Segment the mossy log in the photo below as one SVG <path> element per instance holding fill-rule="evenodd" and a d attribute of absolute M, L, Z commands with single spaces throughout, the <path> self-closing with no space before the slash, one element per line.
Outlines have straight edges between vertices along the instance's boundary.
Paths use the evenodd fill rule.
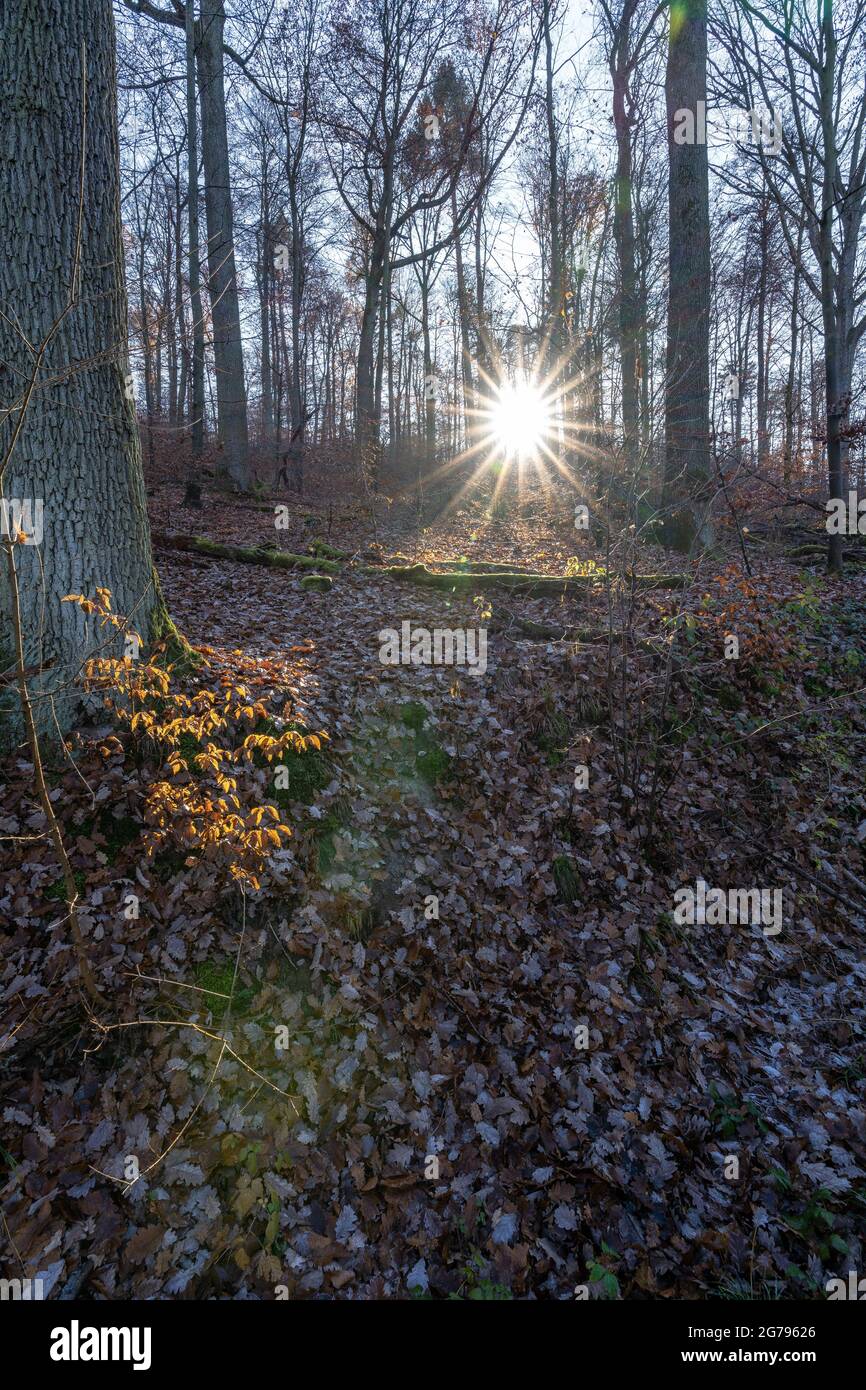
<path fill-rule="evenodd" d="M 161 533 L 152 533 L 152 544 L 155 549 L 173 550 L 198 554 L 215 559 L 225 559 L 289 570 L 313 570 L 330 574 L 340 573 L 340 565 L 333 561 L 313 556 L 298 555 L 268 547 L 244 547 L 222 544 L 204 537 L 180 535 L 172 536 Z"/>
<path fill-rule="evenodd" d="M 328 543 L 318 537 L 312 541 L 308 548 L 311 554 L 333 561 L 345 561 L 351 558 L 349 552 L 332 546 Z"/>
<path fill-rule="evenodd" d="M 458 560 L 444 560 L 437 562 L 448 570 L 454 572 L 473 574 L 496 574 L 500 573 L 517 574 L 523 574 L 537 577 L 537 571 L 530 570 L 523 566 L 480 561 Z"/>
<path fill-rule="evenodd" d="M 363 572 L 384 575 L 441 590 L 467 589 L 493 585 L 532 595 L 581 593 L 594 584 L 604 581 L 606 577 L 602 572 L 590 575 L 562 577 L 509 570 L 465 571 L 453 570 L 441 572 L 433 571 L 421 564 L 406 566 L 363 567 Z M 626 582 L 639 589 L 684 588 L 688 582 L 688 576 L 681 574 L 664 575 L 662 574 L 626 575 Z"/>
<path fill-rule="evenodd" d="M 826 544 L 807 544 L 785 551 L 785 558 L 792 559 L 803 558 L 813 556 L 820 558 L 826 558 L 829 549 Z M 866 560 L 866 547 L 861 549 L 855 548 L 848 548 L 843 551 L 843 558 L 849 560 Z"/>

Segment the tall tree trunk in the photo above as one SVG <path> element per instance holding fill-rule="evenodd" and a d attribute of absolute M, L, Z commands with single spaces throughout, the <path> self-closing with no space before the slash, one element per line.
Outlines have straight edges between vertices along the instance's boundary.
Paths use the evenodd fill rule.
<path fill-rule="evenodd" d="M 199 223 L 198 150 L 198 130 L 196 84 L 195 0 L 186 0 L 185 20 L 187 142 L 188 166 L 187 172 L 188 192 L 189 266 L 190 304 L 192 317 L 191 410 L 191 439 L 193 460 L 199 459 L 203 453 L 204 441 L 205 386 L 204 379 L 204 325 L 201 289 L 201 267 Z"/>
<path fill-rule="evenodd" d="M 192 459 L 201 459 L 204 448 L 204 312 L 202 308 L 202 252 L 199 241 L 199 115 L 196 98 L 196 0 L 186 0 L 185 21 L 186 56 L 186 196 L 189 202 L 186 210 L 189 220 L 189 305 L 192 316 L 192 394 L 189 405 L 192 422 Z"/>
<path fill-rule="evenodd" d="M 708 167 L 706 136 L 707 0 L 682 0 L 670 10 L 670 29 L 666 81 L 669 165 L 669 286 L 665 398 L 666 454 L 665 467 L 666 543 L 684 551 L 697 540 L 706 544 L 712 539 L 704 493 L 710 476 L 709 381 L 710 255 L 709 240 Z"/>
<path fill-rule="evenodd" d="M 391 273 L 390 268 L 390 255 L 387 253 L 383 271 L 376 346 L 375 383 L 375 416 L 380 432 L 383 413 L 382 403 L 386 336 L 386 329 L 389 310 Z"/>
<path fill-rule="evenodd" d="M 366 288 L 356 367 L 356 428 L 359 459 L 375 487 L 377 483 L 380 440 L 376 393 L 377 329 L 387 244 L 387 233 L 384 224 L 376 230 L 366 274 Z"/>
<path fill-rule="evenodd" d="M 304 251 L 301 216 L 298 198 L 297 163 L 289 169 L 289 189 L 292 245 L 291 250 L 291 338 L 292 348 L 289 381 L 290 437 L 295 440 L 302 465 L 305 443 L 305 426 L 306 406 L 302 385 L 302 367 L 301 322 L 304 280 Z"/>
<path fill-rule="evenodd" d="M 637 281 L 633 197 L 632 140 L 632 112 L 628 87 L 629 73 L 630 30 L 633 6 L 626 4 L 623 9 L 609 63 L 613 86 L 613 114 L 617 151 L 617 158 L 613 229 L 620 274 L 618 314 L 622 387 L 622 420 L 625 462 L 633 468 L 637 463 L 639 406 L 638 402 L 640 351 L 638 334 Z"/>
<path fill-rule="evenodd" d="M 259 275 L 260 341 L 261 419 L 262 443 L 266 450 L 272 447 L 274 432 L 273 397 L 273 377 L 271 360 L 270 311 L 271 287 L 273 276 L 273 239 L 270 215 L 270 195 L 267 153 L 263 135 L 263 141 L 260 165 L 260 217 L 261 229 Z"/>
<path fill-rule="evenodd" d="M 757 430 L 757 460 L 759 469 L 765 469 L 769 452 L 767 421 L 768 413 L 768 367 L 769 345 L 767 341 L 767 310 L 769 266 L 769 198 L 765 195 L 762 199 L 758 210 L 760 263 L 759 268 L 757 312 L 757 369 L 756 392 Z"/>
<path fill-rule="evenodd" d="M 208 242 L 208 262 L 219 434 L 223 451 L 220 469 L 239 490 L 249 489 L 249 457 L 247 407 L 234 244 L 234 229 L 228 151 L 223 55 L 224 0 L 201 0 L 197 56 L 197 69 L 201 102 L 202 138 Z"/>
<path fill-rule="evenodd" d="M 463 388 L 464 420 L 464 436 L 468 445 L 473 432 L 474 412 L 476 406 L 474 393 L 470 331 L 470 312 L 461 239 L 458 228 L 457 191 L 455 183 L 451 191 L 452 224 L 454 239 L 461 343 L 461 369 Z M 483 378 L 479 375 L 479 394 L 481 393 Z"/>
<path fill-rule="evenodd" d="M 73 683 L 86 657 L 100 645 L 103 654 L 121 655 L 123 640 L 95 627 L 76 604 L 61 602 L 66 594 L 110 588 L 113 610 L 128 617 L 146 644 L 160 633 L 166 619 L 152 565 L 138 432 L 127 388 L 127 313 L 120 217 L 114 25 L 111 0 L 20 0 L 0 8 L 0 106 L 5 116 L 0 165 L 0 462 L 5 458 L 16 429 L 20 431 L 1 484 L 5 499 L 44 499 L 44 538 L 41 544 L 14 546 L 25 640 L 25 664 L 43 668 L 32 680 L 38 729 L 67 728 L 80 701 Z M 7 577 L 0 577 L 0 669 L 8 673 L 11 591 Z M 34 374 L 33 346 L 42 344 L 60 321 L 41 362 L 40 385 L 23 411 L 26 384 Z M 14 709 L 6 734 L 18 727 Z"/>
<path fill-rule="evenodd" d="M 425 387 L 425 444 L 424 451 L 426 467 L 429 473 L 434 468 L 436 457 L 436 394 L 439 384 L 435 376 L 431 342 L 429 315 L 429 298 L 428 265 L 426 261 L 422 269 L 421 288 L 421 309 L 423 352 L 423 371 Z"/>
<path fill-rule="evenodd" d="M 563 272 L 560 215 L 559 172 L 559 146 L 554 99 L 553 37 L 551 27 L 553 5 L 550 0 L 543 0 L 542 18 L 545 49 L 545 110 L 548 138 L 548 188 L 547 192 L 550 247 L 548 298 L 547 356 L 546 370 L 549 377 L 558 378 L 561 372 L 563 340 L 562 324 L 563 292 Z M 558 399 L 555 413 L 559 414 Z"/>
<path fill-rule="evenodd" d="M 801 224 L 798 237 L 797 256 L 794 266 L 791 305 L 789 353 L 784 403 L 783 480 L 786 486 L 790 484 L 793 474 L 794 436 L 794 398 L 795 382 L 800 346 L 799 341 L 800 259 L 802 252 L 803 229 Z"/>
<path fill-rule="evenodd" d="M 145 391 L 145 404 L 147 464 L 152 467 L 154 459 L 153 436 L 154 418 L 153 383 L 154 379 L 151 334 L 151 321 L 148 297 L 145 279 L 145 261 L 147 234 L 149 218 L 144 231 L 139 240 L 138 274 L 139 310 L 143 352 L 143 375 Z"/>
<path fill-rule="evenodd" d="M 830 498 L 844 498 L 846 485 L 842 435 L 842 426 L 848 411 L 844 365 L 844 346 L 841 333 L 833 245 L 833 222 L 837 191 L 836 184 L 838 163 L 835 124 L 835 77 L 837 46 L 831 0 L 823 0 L 822 30 L 825 60 L 820 73 L 820 109 L 824 146 L 822 206 L 817 238 L 820 269 L 821 305 L 824 336 L 824 349 L 828 483 Z M 828 568 L 835 573 L 842 572 L 844 536 L 832 533 L 829 537 Z"/>

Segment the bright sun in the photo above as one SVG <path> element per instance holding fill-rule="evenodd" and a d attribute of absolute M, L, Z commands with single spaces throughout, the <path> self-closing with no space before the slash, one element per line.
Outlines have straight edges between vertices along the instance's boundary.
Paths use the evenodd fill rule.
<path fill-rule="evenodd" d="M 549 408 L 537 386 L 530 382 L 505 384 L 500 388 L 497 399 L 491 410 L 492 431 L 499 446 L 508 454 L 523 459 L 529 458 L 537 453 L 550 429 L 551 423 Z"/>

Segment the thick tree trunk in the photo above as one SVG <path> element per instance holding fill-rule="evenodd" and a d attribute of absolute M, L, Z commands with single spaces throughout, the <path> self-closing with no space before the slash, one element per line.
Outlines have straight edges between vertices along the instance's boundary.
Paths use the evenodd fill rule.
<path fill-rule="evenodd" d="M 357 444 L 359 459 L 375 490 L 378 481 L 380 442 L 380 421 L 377 406 L 376 377 L 378 327 L 387 244 L 387 233 L 384 223 L 378 228 L 373 244 L 366 277 L 366 291 L 357 358 L 356 379 Z"/>
<path fill-rule="evenodd" d="M 710 251 L 709 247 L 708 162 L 705 131 L 707 47 L 707 0 L 682 0 L 670 13 L 670 33 L 666 80 L 669 163 L 669 286 L 665 416 L 666 424 L 665 502 L 668 515 L 664 538 L 675 547 L 687 551 L 696 540 L 707 544 L 711 538 L 704 493 L 710 474 L 709 394 Z M 691 131 L 681 116 L 690 112 Z"/>
<path fill-rule="evenodd" d="M 233 212 L 229 170 L 223 55 L 224 0 L 201 0 L 197 58 L 197 66 L 201 105 L 202 139 L 208 243 L 209 285 L 217 395 L 218 425 L 223 454 L 220 469 L 237 489 L 249 489 L 249 459 L 247 405 L 235 260 Z"/>
<path fill-rule="evenodd" d="M 84 660 L 99 648 L 103 654 L 122 654 L 121 636 L 94 626 L 77 605 L 61 601 L 70 592 L 94 596 L 98 587 L 109 588 L 114 611 L 127 617 L 146 643 L 161 632 L 166 619 L 153 570 L 137 427 L 127 387 L 127 313 L 120 220 L 114 25 L 111 0 L 20 0 L 0 7 L 0 107 L 5 115 L 0 167 L 0 461 L 6 456 L 15 429 L 22 426 L 1 484 L 5 499 L 44 499 L 44 535 L 40 545 L 15 545 L 25 643 L 25 666 L 44 669 L 31 678 L 38 729 L 68 728 L 80 701 L 73 682 Z M 0 577 L 0 672 L 10 681 L 10 590 L 6 576 Z M 21 421 L 21 403 L 35 364 L 28 344 L 42 344 L 59 318 L 60 324 L 45 353 L 36 390 Z M 1 700 L 16 727 L 15 703 L 8 692 Z M 72 284 L 77 245 L 80 249 L 79 273 Z M 82 150 L 82 111 L 86 85 L 86 116 Z"/>

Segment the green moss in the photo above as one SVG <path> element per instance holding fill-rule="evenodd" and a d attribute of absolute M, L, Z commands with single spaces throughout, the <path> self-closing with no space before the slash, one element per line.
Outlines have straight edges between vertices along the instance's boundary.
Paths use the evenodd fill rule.
<path fill-rule="evenodd" d="M 202 663 L 202 657 L 181 633 L 171 618 L 164 600 L 158 576 L 154 566 L 152 573 L 157 596 L 157 600 L 150 621 L 150 640 L 156 664 L 166 667 L 172 667 L 175 674 L 183 675 L 199 668 Z"/>
<path fill-rule="evenodd" d="M 235 962 L 231 958 L 220 961 L 205 961 L 196 965 L 193 975 L 195 985 L 200 989 L 211 993 L 199 997 L 205 999 L 205 1006 L 217 1022 L 225 1016 L 231 1001 L 233 1016 L 242 1016 L 248 1012 L 256 991 L 251 988 L 235 983 L 233 1000 L 225 996 L 231 996 L 235 973 Z"/>
<path fill-rule="evenodd" d="M 331 589 L 333 582 L 331 578 L 327 575 L 321 574 L 310 574 L 301 579 L 300 584 L 302 589 L 309 591 L 327 592 Z"/>
<path fill-rule="evenodd" d="M 567 856 L 558 856 L 552 863 L 553 878 L 560 898 L 564 903 L 571 904 L 575 901 L 580 887 L 580 880 L 572 860 Z"/>
<path fill-rule="evenodd" d="M 351 823 L 351 808 L 347 800 L 340 798 L 324 818 L 316 822 L 315 835 L 318 842 L 317 853 L 317 873 L 320 878 L 325 878 L 330 873 L 336 858 L 336 836 Z"/>
<path fill-rule="evenodd" d="M 418 702 L 409 701 L 390 709 L 391 716 L 396 716 L 409 733 L 403 741 L 403 763 L 405 774 L 409 776 L 419 776 L 432 787 L 437 781 L 449 779 L 454 773 L 454 760 L 435 739 L 432 733 L 425 727 L 429 716 L 426 707 Z"/>
<path fill-rule="evenodd" d="M 408 702 L 400 707 L 400 719 L 405 726 L 416 732 L 420 732 L 426 720 L 428 712 L 424 706 L 417 702 Z"/>
<path fill-rule="evenodd" d="M 333 547 L 323 540 L 318 538 L 313 540 L 308 548 L 313 555 L 334 561 L 349 560 L 349 552 Z"/>
<path fill-rule="evenodd" d="M 303 752 L 288 750 L 283 754 L 280 765 L 286 768 L 288 776 L 288 787 L 278 787 L 276 783 L 276 771 L 269 790 L 269 798 L 283 810 L 289 809 L 293 803 L 312 804 L 318 794 L 331 780 L 332 770 L 329 758 L 320 750 L 309 748 Z M 302 726 L 294 726 L 299 733 L 305 734 L 309 732 Z"/>
<path fill-rule="evenodd" d="M 43 896 L 48 900 L 60 902 L 65 902 L 65 880 L 61 877 L 43 891 Z M 79 896 L 83 893 L 86 883 L 86 876 L 83 870 L 75 870 L 73 875 L 77 892 Z"/>
<path fill-rule="evenodd" d="M 453 759 L 438 745 L 431 740 L 430 745 L 416 752 L 416 764 L 418 772 L 431 786 L 440 780 L 445 780 L 453 773 Z"/>

